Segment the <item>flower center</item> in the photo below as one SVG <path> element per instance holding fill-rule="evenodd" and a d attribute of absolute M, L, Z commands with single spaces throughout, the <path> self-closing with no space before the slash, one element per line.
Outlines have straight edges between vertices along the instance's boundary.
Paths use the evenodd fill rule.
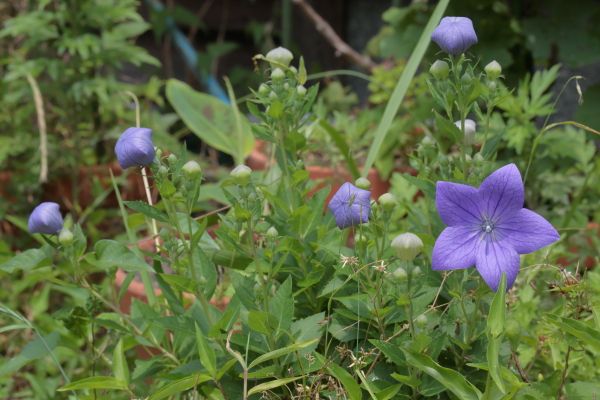
<path fill-rule="evenodd" d="M 489 234 L 490 233 L 493 231 L 495 226 L 493 222 L 490 220 L 486 218 L 487 219 L 484 219 L 481 225 L 481 230 L 484 232 Z"/>

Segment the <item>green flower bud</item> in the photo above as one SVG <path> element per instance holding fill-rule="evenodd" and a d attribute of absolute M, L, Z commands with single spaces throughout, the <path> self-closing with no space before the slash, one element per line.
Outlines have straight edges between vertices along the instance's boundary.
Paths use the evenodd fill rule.
<path fill-rule="evenodd" d="M 393 277 L 399 282 L 403 282 L 407 280 L 408 276 L 408 275 L 405 269 L 401 267 L 399 267 L 392 273 Z"/>
<path fill-rule="evenodd" d="M 404 233 L 397 236 L 393 239 L 391 243 L 391 247 L 395 250 L 396 254 L 401 260 L 408 261 L 412 261 L 422 250 L 423 246 L 423 242 L 419 237 L 412 233 Z"/>
<path fill-rule="evenodd" d="M 263 95 L 264 96 L 268 95 L 270 91 L 270 88 L 265 84 L 261 84 L 258 89 L 259 94 Z"/>
<path fill-rule="evenodd" d="M 359 232 L 357 232 L 354 237 L 354 240 L 356 244 L 366 244 L 368 240 L 366 236 L 367 235 L 362 234 Z"/>
<path fill-rule="evenodd" d="M 355 186 L 361 189 L 365 190 L 369 190 L 371 186 L 371 183 L 367 178 L 361 177 L 355 181 Z"/>
<path fill-rule="evenodd" d="M 497 82 L 491 80 L 487 82 L 487 87 L 490 89 L 488 90 L 495 91 L 497 88 Z"/>
<path fill-rule="evenodd" d="M 276 228 L 272 226 L 267 230 L 266 235 L 267 237 L 272 239 L 278 237 L 279 234 Z"/>
<path fill-rule="evenodd" d="M 421 275 L 422 273 L 421 269 L 417 265 L 411 272 L 412 276 L 416 278 L 417 277 Z"/>
<path fill-rule="evenodd" d="M 272 100 L 278 99 L 277 98 L 277 94 L 273 91 L 272 90 L 269 94 L 269 98 Z"/>
<path fill-rule="evenodd" d="M 252 169 L 251 168 L 247 166 L 242 164 L 243 165 L 239 165 L 232 170 L 230 174 L 238 184 L 245 184 L 249 182 L 252 171 Z"/>
<path fill-rule="evenodd" d="M 378 201 L 384 210 L 389 211 L 393 209 L 396 205 L 397 204 L 397 200 L 393 194 L 389 193 L 384 193 L 379 197 Z"/>
<path fill-rule="evenodd" d="M 466 72 L 462 75 L 461 80 L 463 85 L 470 85 L 472 81 L 472 76 L 467 72 Z"/>
<path fill-rule="evenodd" d="M 500 76 L 502 72 L 502 68 L 500 64 L 497 61 L 493 60 L 484 67 L 484 70 L 487 76 L 490 80 L 495 80 Z"/>
<path fill-rule="evenodd" d="M 307 90 L 304 86 L 300 85 L 296 87 L 296 91 L 298 96 L 300 97 L 304 97 L 306 94 Z"/>
<path fill-rule="evenodd" d="M 484 160 L 483 156 L 479 153 L 476 153 L 473 157 L 473 159 L 474 161 L 479 163 L 484 161 Z"/>
<path fill-rule="evenodd" d="M 465 119 L 464 124 L 464 140 L 467 145 L 470 145 L 474 143 L 475 134 L 476 132 L 476 122 L 470 119 Z M 459 120 L 455 122 L 455 125 L 459 130 L 462 129 L 462 122 L 463 121 Z"/>
<path fill-rule="evenodd" d="M 168 168 L 166 166 L 162 165 L 161 165 L 158 170 L 158 175 L 162 177 L 167 177 L 168 173 Z"/>
<path fill-rule="evenodd" d="M 426 315 L 422 314 L 421 313 L 414 321 L 415 325 L 418 327 L 423 328 L 427 326 L 428 320 Z"/>
<path fill-rule="evenodd" d="M 63 246 L 67 246 L 73 243 L 74 237 L 73 233 L 68 229 L 68 228 L 64 227 L 63 228 L 60 232 L 58 237 L 59 243 L 63 245 Z"/>
<path fill-rule="evenodd" d="M 175 154 L 171 153 L 167 158 L 169 165 L 173 165 L 177 163 L 178 159 L 178 158 Z"/>
<path fill-rule="evenodd" d="M 295 76 L 297 76 L 298 72 L 297 68 L 293 67 L 295 66 L 290 66 L 289 69 L 291 73 Z"/>
<path fill-rule="evenodd" d="M 155 154 L 155 158 L 159 160 L 160 160 L 163 154 L 163 151 L 161 149 L 157 148 L 156 147 Z"/>
<path fill-rule="evenodd" d="M 440 60 L 436 60 L 431 66 L 429 71 L 435 78 L 440 80 L 445 79 L 448 77 L 449 73 L 449 65 L 444 61 Z"/>
<path fill-rule="evenodd" d="M 287 49 L 283 47 L 277 47 L 277 48 L 270 50 L 266 55 L 267 60 L 276 62 L 285 66 L 289 66 L 290 63 L 293 59 L 293 54 Z M 278 65 L 271 63 L 272 68 Z"/>
<path fill-rule="evenodd" d="M 202 173 L 202 169 L 200 165 L 195 161 L 194 160 L 190 160 L 183 165 L 182 170 L 185 175 L 189 178 L 193 179 L 199 177 Z"/>
<path fill-rule="evenodd" d="M 271 74 L 271 78 L 274 82 L 278 82 L 282 81 L 285 77 L 285 74 L 283 70 L 279 68 L 276 68 L 272 70 Z"/>

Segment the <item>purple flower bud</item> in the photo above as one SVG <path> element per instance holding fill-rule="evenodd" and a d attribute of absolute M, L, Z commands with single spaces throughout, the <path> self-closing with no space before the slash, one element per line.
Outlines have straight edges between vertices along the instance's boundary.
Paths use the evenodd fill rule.
<path fill-rule="evenodd" d="M 351 226 L 357 225 L 368 222 L 370 211 L 370 200 L 371 192 L 366 190 L 360 189 L 348 182 L 345 182 L 331 199 L 328 206 L 335 218 L 337 226 L 341 229 Z"/>
<path fill-rule="evenodd" d="M 464 17 L 444 17 L 434 31 L 432 35 L 432 40 L 439 45 L 442 50 L 452 55 L 458 55 L 464 53 L 468 48 L 477 43 L 478 40 L 471 19 Z"/>
<path fill-rule="evenodd" d="M 115 152 L 120 165 L 124 170 L 131 167 L 146 166 L 153 162 L 155 155 L 155 151 L 152 139 L 152 130 L 147 128 L 141 128 L 131 127 L 124 131 L 118 140 L 115 146 Z"/>
<path fill-rule="evenodd" d="M 55 234 L 59 232 L 63 227 L 63 219 L 61 214 L 59 204 L 52 202 L 43 202 L 34 209 L 29 218 L 28 225 L 28 229 L 30 233 Z"/>

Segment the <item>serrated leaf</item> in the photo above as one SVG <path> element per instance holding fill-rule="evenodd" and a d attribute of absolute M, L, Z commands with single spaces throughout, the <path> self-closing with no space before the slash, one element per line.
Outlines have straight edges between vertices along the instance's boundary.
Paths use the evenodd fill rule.
<path fill-rule="evenodd" d="M 130 376 L 129 369 L 124 353 L 123 345 L 123 341 L 121 338 L 113 351 L 113 373 L 115 378 L 128 384 L 130 380 Z"/>
<path fill-rule="evenodd" d="M 295 343 L 291 345 L 278 349 L 269 352 L 260 356 L 255 359 L 249 364 L 248 369 L 251 369 L 256 366 L 266 361 L 278 358 L 312 345 L 318 342 L 318 339 L 314 339 L 299 343 Z"/>
<path fill-rule="evenodd" d="M 51 255 L 52 249 L 48 246 L 44 246 L 38 249 L 30 249 L 20 253 L 0 265 L 0 269 L 8 273 L 12 273 L 18 270 L 27 271 L 37 267 L 51 264 Z"/>
<path fill-rule="evenodd" d="M 154 219 L 158 221 L 168 223 L 169 219 L 167 215 L 161 211 L 145 202 L 141 201 L 123 201 L 123 203 L 129 208 L 144 215 L 149 218 Z"/>
<path fill-rule="evenodd" d="M 190 389 L 200 384 L 211 380 L 212 378 L 210 376 L 203 374 L 195 374 L 185 377 L 167 384 L 156 391 L 147 399 L 150 400 L 160 400 L 180 393 Z"/>
<path fill-rule="evenodd" d="M 56 390 L 59 391 L 69 391 L 89 389 L 120 390 L 124 391 L 128 390 L 127 384 L 123 381 L 111 376 L 95 376 L 86 378 L 76 381 L 70 383 Z"/>
<path fill-rule="evenodd" d="M 216 358 L 214 351 L 210 346 L 207 340 L 200 329 L 196 323 L 195 327 L 196 341 L 200 361 L 207 370 L 213 379 L 216 379 L 217 375 L 217 371 Z"/>
<path fill-rule="evenodd" d="M 480 400 L 482 396 L 481 392 L 462 375 L 457 371 L 443 367 L 438 364 L 429 357 L 425 355 L 412 352 L 406 349 L 402 348 L 408 364 L 420 370 L 433 378 L 441 384 L 448 390 L 462 400 Z"/>
<path fill-rule="evenodd" d="M 301 376 L 297 377 L 284 378 L 275 380 L 260 384 L 251 388 L 248 392 L 248 396 L 249 396 L 271 390 L 278 387 L 282 386 L 300 379 L 303 377 Z"/>

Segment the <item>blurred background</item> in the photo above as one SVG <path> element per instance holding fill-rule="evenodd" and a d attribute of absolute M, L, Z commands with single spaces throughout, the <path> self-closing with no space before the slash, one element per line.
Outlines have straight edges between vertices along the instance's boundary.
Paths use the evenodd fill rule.
<path fill-rule="evenodd" d="M 358 160 L 363 157 L 382 111 L 436 1 L 345 0 L 312 1 L 302 0 L 1 0 L 0 5 L 0 222 L 0 233 L 10 238 L 23 230 L 26 213 L 40 200 L 55 200 L 81 221 L 89 221 L 102 237 L 116 204 L 110 184 L 109 168 L 119 175 L 112 151 L 117 136 L 136 121 L 130 93 L 136 94 L 141 104 L 142 125 L 153 128 L 156 145 L 175 151 L 184 146 L 208 167 L 207 179 L 219 180 L 220 168 L 233 165 L 230 156 L 210 148 L 198 133 L 189 129 L 165 96 L 165 81 L 174 77 L 225 102 L 229 101 L 223 78 L 228 76 L 243 112 L 245 98 L 264 80 L 252 59 L 281 44 L 294 52 L 297 61 L 301 54 L 313 79 L 308 84 L 320 84 L 320 97 L 314 113 L 336 119 L 335 128 L 346 135 Z M 600 0 L 563 1 L 559 0 L 452 0 L 446 15 L 468 16 L 473 20 L 480 42 L 470 49 L 470 55 L 485 65 L 494 59 L 502 64 L 506 87 L 516 96 L 529 92 L 531 107 L 517 109 L 506 106 L 504 112 L 515 121 L 507 148 L 518 154 L 550 113 L 550 121 L 572 119 L 597 128 L 600 120 Z M 397 133 L 387 146 L 388 157 L 378 161 L 377 169 L 384 178 L 406 165 L 415 139 L 431 119 L 431 105 L 423 73 L 416 76 L 396 126 Z M 341 159 L 331 155 L 324 161 L 318 150 L 330 140 L 312 132 L 313 156 L 309 162 L 334 165 Z M 142 198 L 141 189 L 134 179 L 122 188 L 124 198 Z M 425 73 L 433 59 L 444 56 L 431 44 L 420 71 Z M 576 89 L 564 90 L 552 114 L 552 102 L 572 76 L 579 76 Z M 562 188 L 561 196 L 567 196 L 570 187 L 554 181 L 554 188 Z M 533 76 L 534 72 L 546 70 L 550 73 Z M 358 110 L 370 110 L 356 118 Z M 120 175 L 120 185 L 128 178 Z M 524 122 L 532 129 L 522 129 Z"/>

